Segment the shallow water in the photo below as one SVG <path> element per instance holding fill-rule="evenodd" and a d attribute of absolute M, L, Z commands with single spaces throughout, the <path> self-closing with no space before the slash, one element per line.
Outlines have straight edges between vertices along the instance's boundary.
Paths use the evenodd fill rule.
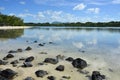
<path fill-rule="evenodd" d="M 62 54 L 66 56 L 70 56 L 79 57 L 86 59 L 91 66 L 92 70 L 100 70 L 99 68 L 103 69 L 102 72 L 108 76 L 108 80 L 118 80 L 120 79 L 119 75 L 120 75 L 120 36 L 120 28 L 90 28 L 68 27 L 36 27 L 29 29 L 11 30 L 0 30 L 0 54 L 6 54 L 9 50 L 13 49 L 12 50 L 20 48 L 27 48 L 25 47 L 30 46 L 32 47 L 34 52 L 39 52 L 40 49 L 54 54 Z M 38 44 L 39 43 L 45 43 L 47 44 L 43 47 L 39 47 Z M 48 42 L 53 42 L 53 44 L 47 45 L 50 43 Z M 36 43 L 34 43 L 35 40 L 39 41 Z M 112 71 L 109 70 L 113 69 L 112 70 Z M 27 41 L 29 42 L 26 42 Z"/>

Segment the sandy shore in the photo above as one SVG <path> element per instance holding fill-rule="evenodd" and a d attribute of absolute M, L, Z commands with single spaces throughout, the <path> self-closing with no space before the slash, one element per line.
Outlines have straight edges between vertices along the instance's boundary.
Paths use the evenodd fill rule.
<path fill-rule="evenodd" d="M 5 29 L 22 29 L 27 28 L 31 28 L 31 26 L 0 26 L 0 30 Z"/>

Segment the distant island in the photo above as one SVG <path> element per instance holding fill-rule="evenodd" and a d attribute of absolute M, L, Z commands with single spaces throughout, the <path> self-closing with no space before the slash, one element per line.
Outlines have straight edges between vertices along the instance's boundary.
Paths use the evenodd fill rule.
<path fill-rule="evenodd" d="M 63 22 L 58 22 L 48 23 L 50 22 L 42 23 L 36 23 L 30 22 L 28 23 L 24 22 L 24 20 L 18 17 L 14 16 L 7 15 L 0 13 L 0 26 L 72 26 L 87 27 L 120 27 L 120 21 L 116 21 L 104 22 L 84 22 L 86 23 L 78 22 L 68 22 L 62 23 Z"/>

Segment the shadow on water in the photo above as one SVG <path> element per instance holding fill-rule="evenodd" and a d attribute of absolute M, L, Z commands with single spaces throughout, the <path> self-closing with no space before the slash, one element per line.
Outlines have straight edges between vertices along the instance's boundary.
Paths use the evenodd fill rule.
<path fill-rule="evenodd" d="M 14 39 L 19 37 L 23 35 L 24 33 L 24 29 L 14 29 L 16 30 L 13 29 L 11 30 L 0 30 L 0 39 Z"/>

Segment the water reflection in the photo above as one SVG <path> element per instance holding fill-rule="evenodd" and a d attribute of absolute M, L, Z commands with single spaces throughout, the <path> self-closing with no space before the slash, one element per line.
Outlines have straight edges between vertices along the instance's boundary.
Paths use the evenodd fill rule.
<path fill-rule="evenodd" d="M 10 39 L 14 39 L 23 35 L 24 33 L 24 29 L 17 29 L 13 30 L 14 29 L 10 30 L 0 30 L 0 39 L 4 40 L 3 39 L 5 40 Z"/>
<path fill-rule="evenodd" d="M 59 30 L 57 31 L 62 30 L 67 30 L 65 31 L 69 30 L 72 31 L 70 30 L 75 31 L 80 31 L 84 30 L 88 32 L 96 30 L 97 31 L 104 31 L 113 32 L 111 33 L 116 32 L 120 32 L 120 28 L 110 27 L 104 27 L 106 28 L 100 27 L 53 27 L 49 26 L 51 27 L 35 27 L 31 29 L 36 29 L 49 30 Z"/>

